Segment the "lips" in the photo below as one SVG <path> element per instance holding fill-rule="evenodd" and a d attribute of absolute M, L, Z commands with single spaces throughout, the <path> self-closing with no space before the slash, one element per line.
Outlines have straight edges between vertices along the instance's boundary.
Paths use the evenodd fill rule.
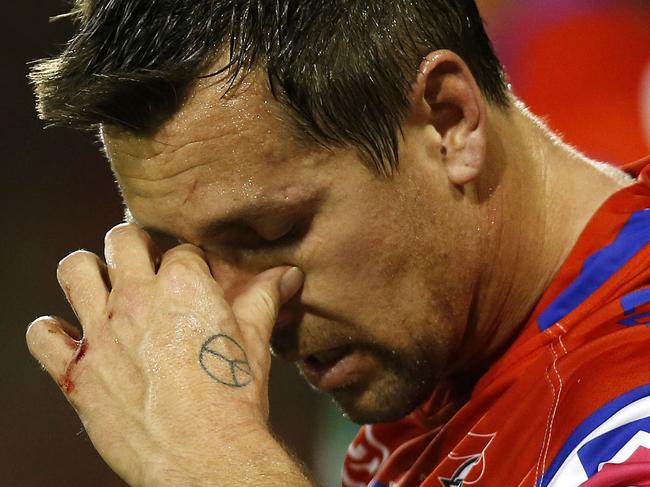
<path fill-rule="evenodd" d="M 352 327 L 345 320 L 328 315 L 326 320 L 311 321 L 307 324 L 301 321 L 299 326 L 294 320 L 296 316 L 290 308 L 284 308 L 279 315 L 271 337 L 271 351 L 275 357 L 285 361 L 295 362 L 305 379 L 316 388 L 328 392 L 352 386 L 368 379 L 373 375 L 380 364 L 367 348 L 358 343 L 352 343 L 352 336 L 339 333 L 335 335 L 323 336 L 321 329 L 330 328 L 332 322 Z M 315 313 L 313 309 L 311 314 L 321 318 L 325 317 L 323 312 Z M 300 312 L 305 312 L 304 305 Z"/>
<path fill-rule="evenodd" d="M 326 392 L 332 392 L 357 386 L 367 382 L 377 370 L 378 363 L 368 354 L 349 346 L 344 346 L 311 354 L 297 363 L 303 375 L 312 386 Z"/>

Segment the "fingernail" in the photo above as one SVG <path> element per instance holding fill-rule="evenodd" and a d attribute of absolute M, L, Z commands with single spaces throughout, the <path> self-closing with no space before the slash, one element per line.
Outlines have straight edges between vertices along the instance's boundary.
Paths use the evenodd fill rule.
<path fill-rule="evenodd" d="M 280 299 L 282 303 L 286 302 L 288 300 L 300 289 L 303 284 L 304 278 L 303 272 L 297 267 L 292 267 L 283 274 L 280 283 Z"/>

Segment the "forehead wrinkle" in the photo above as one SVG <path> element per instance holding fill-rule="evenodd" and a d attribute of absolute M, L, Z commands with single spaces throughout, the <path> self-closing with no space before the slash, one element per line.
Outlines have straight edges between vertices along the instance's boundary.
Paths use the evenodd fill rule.
<path fill-rule="evenodd" d="M 188 166 L 178 170 L 170 174 L 162 174 L 158 173 L 157 175 L 151 177 L 137 176 L 134 174 L 129 174 L 122 171 L 121 178 L 126 178 L 131 181 L 152 182 L 158 182 L 162 181 L 171 180 L 191 171 L 200 169 L 205 166 L 213 163 L 213 161 L 207 161 L 200 164 L 188 164 Z"/>
<path fill-rule="evenodd" d="M 210 151 L 209 145 L 216 145 L 222 153 L 224 147 L 237 145 L 236 135 L 243 136 L 245 134 L 232 132 L 222 132 L 218 135 L 212 134 L 198 138 L 185 135 L 188 140 L 181 143 L 174 144 L 156 139 L 129 138 L 106 141 L 107 153 L 114 168 L 124 177 L 136 179 L 156 181 L 162 179 L 173 177 L 195 167 L 201 167 L 215 162 L 213 155 L 218 151 Z M 188 150 L 192 156 L 187 157 L 183 154 Z"/>
<path fill-rule="evenodd" d="M 151 151 L 151 153 L 143 157 L 128 151 L 129 150 L 119 150 L 120 154 L 141 160 L 142 161 L 148 161 L 160 155 L 172 155 L 183 148 L 190 147 L 193 145 L 207 142 L 213 139 L 215 137 L 213 136 L 202 138 L 194 138 L 190 141 L 179 144 L 174 144 L 169 142 L 165 142 L 159 139 L 154 138 L 150 140 L 151 145 L 158 144 L 163 146 L 162 150 L 155 151 Z"/>
<path fill-rule="evenodd" d="M 289 154 L 283 153 L 281 141 L 292 142 L 291 156 L 312 151 L 314 147 L 306 147 L 293 124 L 287 122 L 286 107 L 274 99 L 263 82 L 263 77 L 254 82 L 256 76 L 251 76 L 245 86 L 222 97 L 227 81 L 208 79 L 199 81 L 177 113 L 170 119 L 151 137 L 138 136 L 120 133 L 118 137 L 105 139 L 111 162 L 122 177 L 145 182 L 154 182 L 181 175 L 195 167 L 199 167 L 215 161 L 215 154 L 221 154 L 224 163 L 220 166 L 227 170 L 237 158 L 242 165 L 252 158 L 264 159 L 267 164 L 274 163 L 270 159 L 287 159 Z M 193 157 L 182 158 L 186 149 L 194 152 Z M 210 145 L 215 145 L 217 150 L 209 151 Z M 248 154 L 240 153 L 248 148 Z M 210 160 L 201 161 L 204 157 Z"/>
<path fill-rule="evenodd" d="M 235 100 L 212 100 L 219 97 L 211 93 L 213 87 L 209 87 L 197 94 L 157 131 L 151 136 L 139 135 L 102 126 L 103 139 L 112 162 L 126 173 L 126 167 L 137 165 L 152 173 L 164 172 L 164 165 L 184 163 L 182 159 L 171 157 L 185 149 L 197 149 L 197 153 L 200 157 L 200 147 L 213 141 L 219 144 L 222 153 L 224 148 L 245 146 L 247 141 L 252 141 L 254 147 L 261 136 L 268 135 L 268 126 L 277 126 L 277 120 L 272 116 L 268 107 L 264 108 L 263 97 L 258 95 L 249 100 L 250 96 L 241 95 Z M 128 166 L 122 163 L 122 159 L 129 162 Z"/>

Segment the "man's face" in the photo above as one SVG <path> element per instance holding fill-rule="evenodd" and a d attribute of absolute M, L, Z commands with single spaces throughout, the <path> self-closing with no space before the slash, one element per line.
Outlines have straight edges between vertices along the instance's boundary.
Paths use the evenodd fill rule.
<path fill-rule="evenodd" d="M 400 171 L 390 178 L 380 177 L 365 167 L 354 149 L 325 149 L 298 139 L 283 108 L 271 98 L 264 86 L 252 77 L 234 95 L 221 100 L 224 82 L 203 82 L 184 106 L 155 136 L 143 138 L 108 129 L 103 132 L 105 144 L 128 208 L 137 223 L 202 247 L 215 277 L 232 297 L 253 275 L 277 265 L 296 265 L 306 274 L 302 292 L 283 307 L 271 341 L 277 356 L 295 361 L 305 377 L 314 386 L 330 394 L 349 416 L 357 422 L 387 421 L 403 416 L 428 397 L 438 381 L 466 358 L 459 357 L 477 274 L 476 230 L 469 207 L 457 189 L 450 186 L 445 173 L 426 147 L 432 128 L 407 121 L 401 152 Z"/>

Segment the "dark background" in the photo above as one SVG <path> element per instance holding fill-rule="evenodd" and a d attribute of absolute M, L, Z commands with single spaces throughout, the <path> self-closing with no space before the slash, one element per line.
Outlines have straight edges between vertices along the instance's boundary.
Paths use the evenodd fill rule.
<path fill-rule="evenodd" d="M 61 1 L 42 2 L 30 0 L 22 2 L 8 2 L 3 6 L 2 29 L 2 58 L 4 67 L 2 79 L 1 153 L 4 160 L 2 227 L 5 231 L 1 250 L 3 307 L 0 322 L 2 329 L 0 345 L 0 486 L 121 486 L 125 484 L 116 477 L 95 451 L 79 420 L 56 385 L 30 356 L 25 344 L 24 334 L 29 323 L 39 315 L 52 314 L 77 322 L 57 284 L 55 275 L 58 261 L 79 247 L 103 255 L 102 243 L 105 232 L 122 220 L 122 205 L 107 163 L 100 154 L 98 142 L 94 134 L 56 128 L 45 130 L 35 114 L 34 99 L 26 78 L 28 61 L 56 53 L 69 37 L 72 28 L 66 21 L 48 22 L 48 18 L 66 11 L 67 5 Z M 280 435 L 302 460 L 315 469 L 313 437 L 319 433 L 323 415 L 333 416 L 335 429 L 348 438 L 353 434 L 351 427 L 338 418 L 330 405 L 315 394 L 298 378 L 292 367 L 276 363 L 273 368 L 271 395 L 273 424 Z"/>
<path fill-rule="evenodd" d="M 67 11 L 62 1 L 6 1 L 2 9 L 2 52 L 0 153 L 3 157 L 2 268 L 2 300 L 0 355 L 0 486 L 123 486 L 95 452 L 80 423 L 55 384 L 29 355 L 23 338 L 28 323 L 41 314 L 56 314 L 75 322 L 55 279 L 56 263 L 68 253 L 82 247 L 101 255 L 103 234 L 122 219 L 122 207 L 111 174 L 100 153 L 94 135 L 59 129 L 45 130 L 35 116 L 33 96 L 26 80 L 26 61 L 55 53 L 69 36 L 70 26 L 65 22 L 48 23 L 47 18 Z M 561 130 L 567 138 L 592 156 L 620 163 L 641 157 L 650 151 L 650 21 L 648 1 L 481 1 L 491 31 L 517 91 L 536 113 L 547 115 L 552 126 Z M 274 366 L 272 385 L 272 419 L 279 434 L 314 469 L 324 485 L 336 485 L 341 457 L 354 428 L 338 417 L 328 402 L 311 393 L 289 367 Z"/>

